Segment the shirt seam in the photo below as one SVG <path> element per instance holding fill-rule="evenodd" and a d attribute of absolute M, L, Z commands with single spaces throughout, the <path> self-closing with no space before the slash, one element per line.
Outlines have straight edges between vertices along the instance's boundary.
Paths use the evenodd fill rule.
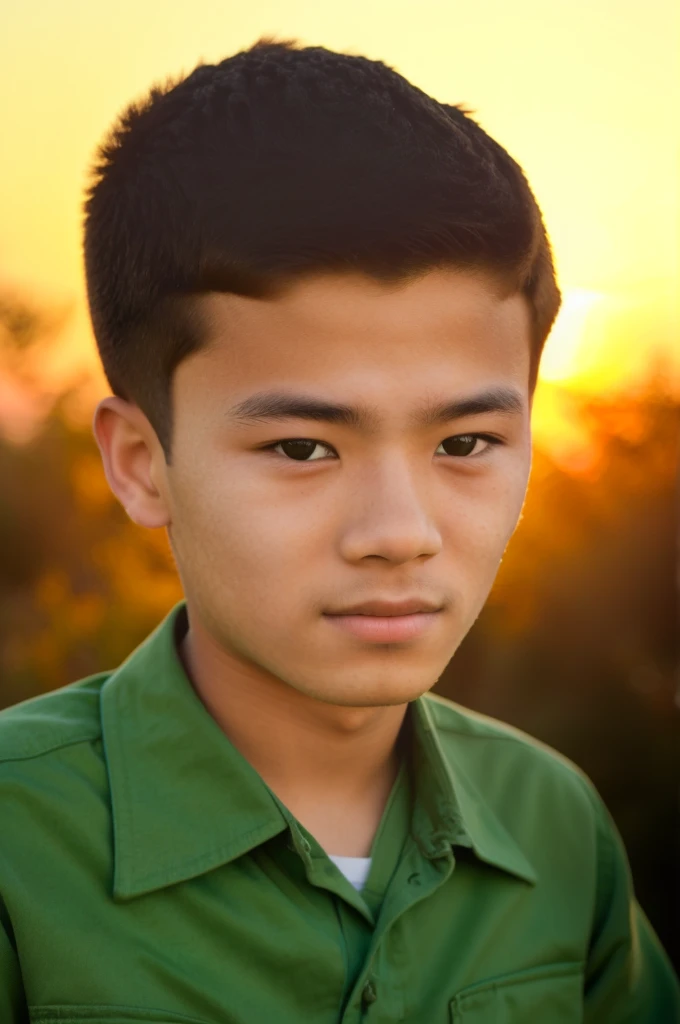
<path fill-rule="evenodd" d="M 21 753 L 14 755 L 4 755 L 0 754 L 0 764 L 9 763 L 20 761 L 32 760 L 71 746 L 76 746 L 82 744 L 90 744 L 101 738 L 101 731 L 96 734 L 58 742 L 49 747 L 27 753 Z"/>
<path fill-rule="evenodd" d="M 476 740 L 488 740 L 511 741 L 527 747 L 548 753 L 556 754 L 560 757 L 564 757 L 561 753 L 535 737 L 532 737 L 527 734 L 526 738 L 507 734 L 491 732 L 487 734 L 481 734 L 467 731 L 463 729 L 443 724 L 435 723 L 435 731 L 440 732 L 446 732 Z"/>
<path fill-rule="evenodd" d="M 554 766 L 561 769 L 570 776 L 579 778 L 583 782 L 592 785 L 592 782 L 582 768 L 558 750 L 538 739 L 527 734 L 527 737 L 517 736 L 499 733 L 491 733 L 482 735 L 444 724 L 436 723 L 435 730 L 438 734 L 447 733 L 477 741 L 485 741 L 489 740 L 514 742 L 522 748 L 531 750 L 546 755 Z"/>
<path fill-rule="evenodd" d="M 118 1017 L 122 1013 L 144 1014 L 144 1019 L 150 1023 L 171 1020 L 175 1024 L 209 1024 L 203 1019 L 153 1007 L 125 1004 L 61 1004 L 30 1004 L 29 1009 L 34 1016 L 35 1020 L 47 1024 L 80 1024 L 88 1019 L 82 1014 L 100 1014 L 99 1020 L 114 1020 L 113 1013 Z"/>

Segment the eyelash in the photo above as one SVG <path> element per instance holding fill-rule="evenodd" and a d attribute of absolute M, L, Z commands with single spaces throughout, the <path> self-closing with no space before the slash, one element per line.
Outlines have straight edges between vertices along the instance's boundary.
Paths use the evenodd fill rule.
<path fill-rule="evenodd" d="M 472 438 L 487 441 L 490 447 L 475 455 L 460 456 L 446 455 L 446 457 L 463 461 L 470 461 L 483 458 L 489 454 L 495 446 L 502 445 L 506 442 L 494 436 L 483 433 L 465 433 L 458 435 L 450 435 L 443 440 L 458 440 L 462 438 Z M 281 444 L 292 441 L 311 441 L 331 451 L 336 451 L 329 445 L 313 438 L 301 437 L 287 437 L 262 447 L 260 451 L 267 451 L 279 455 L 275 450 Z M 318 459 L 310 460 L 296 460 L 284 455 L 280 456 L 287 461 L 300 464 L 322 461 Z"/>

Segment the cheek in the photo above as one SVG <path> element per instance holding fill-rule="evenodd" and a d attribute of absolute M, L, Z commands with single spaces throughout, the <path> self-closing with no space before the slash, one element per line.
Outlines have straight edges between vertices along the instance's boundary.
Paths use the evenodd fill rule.
<path fill-rule="evenodd" d="M 180 569 L 186 576 L 222 591 L 227 591 L 244 600 L 257 593 L 259 601 L 279 587 L 288 587 L 316 557 L 312 533 L 313 524 L 298 513 L 271 501 L 264 501 L 249 487 L 238 488 L 228 481 L 205 485 L 208 475 L 192 486 L 185 486 L 174 504 L 173 525 L 173 540 Z"/>
<path fill-rule="evenodd" d="M 487 557 L 493 561 L 499 548 L 502 552 L 516 528 L 524 501 L 528 471 L 526 465 L 518 460 L 516 465 L 509 467 L 509 472 L 491 475 L 468 483 L 448 504 L 446 518 L 451 542 L 461 555 L 477 560 Z"/>

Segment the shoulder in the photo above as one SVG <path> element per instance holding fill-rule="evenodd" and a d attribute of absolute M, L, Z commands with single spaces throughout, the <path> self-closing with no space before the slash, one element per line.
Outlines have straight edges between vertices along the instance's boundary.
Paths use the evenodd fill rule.
<path fill-rule="evenodd" d="M 101 687 L 109 676 L 110 672 L 103 672 L 72 683 L 55 691 L 35 697 L 0 711 L 0 771 L 3 765 L 39 758 L 78 744 L 89 744 L 101 738 L 101 731 L 99 699 Z"/>
<path fill-rule="evenodd" d="M 72 877 L 76 863 L 83 876 L 95 869 L 104 878 L 110 854 L 110 797 L 100 722 L 100 689 L 110 673 L 103 673 L 70 684 L 57 690 L 17 704 L 0 712 L 0 904 L 21 908 L 27 892 L 34 900 L 45 880 Z"/>
<path fill-rule="evenodd" d="M 550 746 L 520 729 L 494 718 L 472 710 L 443 697 L 428 692 L 425 698 L 444 757 L 450 765 L 463 769 L 485 795 L 493 799 L 494 795 L 505 798 L 510 791 L 531 796 L 533 803 L 558 798 L 580 807 L 584 815 L 594 820 L 600 817 L 603 809 L 601 798 L 589 777 L 577 764 Z"/>
<path fill-rule="evenodd" d="M 578 765 L 548 745 L 517 728 L 436 695 L 428 694 L 426 700 L 430 721 L 468 826 L 480 830 L 488 837 L 509 836 L 520 848 L 543 882 L 543 891 L 557 887 L 575 900 L 580 899 L 582 908 L 592 908 L 597 892 L 606 882 L 616 841 L 616 830 L 612 819 L 594 784 Z"/>

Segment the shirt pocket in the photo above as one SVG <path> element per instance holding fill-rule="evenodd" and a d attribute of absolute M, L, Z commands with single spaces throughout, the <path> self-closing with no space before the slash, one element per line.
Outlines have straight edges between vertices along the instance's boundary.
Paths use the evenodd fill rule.
<path fill-rule="evenodd" d="M 515 972 L 467 987 L 456 994 L 450 1002 L 450 1024 L 525 1024 L 536 1021 L 542 1024 L 583 1024 L 583 1012 L 584 965 L 580 963 L 555 963 L 532 969 Z"/>

